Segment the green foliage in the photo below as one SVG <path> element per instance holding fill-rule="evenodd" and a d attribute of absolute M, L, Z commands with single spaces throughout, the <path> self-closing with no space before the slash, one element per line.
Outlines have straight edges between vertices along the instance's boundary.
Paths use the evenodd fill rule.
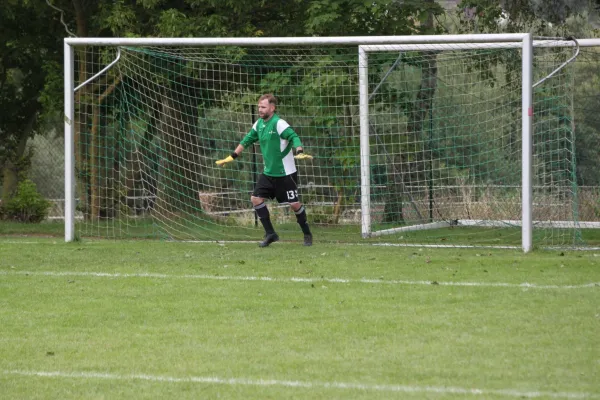
<path fill-rule="evenodd" d="M 590 4 L 589 0 L 531 0 L 531 7 L 537 17 L 556 24 L 563 24 L 569 16 L 574 14 L 583 12 L 587 10 Z"/>
<path fill-rule="evenodd" d="M 353 0 L 316 0 L 309 3 L 305 25 L 306 33 L 312 35 L 406 35 L 416 33 L 433 33 L 425 22 L 430 17 L 442 14 L 443 10 L 437 2 L 424 0 L 413 0 L 400 2 L 392 0 L 377 1 Z"/>
<path fill-rule="evenodd" d="M 15 2 L 5 5 L 0 13 L 0 77 L 0 142 L 0 179 L 4 185 L 3 200 L 16 189 L 17 177 L 26 170 L 31 153 L 26 153 L 26 143 L 38 130 L 43 122 L 47 122 L 46 115 L 41 115 L 44 101 L 49 104 L 48 98 L 40 95 L 45 87 L 48 68 L 54 63 L 58 64 L 62 56 L 62 46 L 57 27 L 53 23 L 50 8 L 37 2 Z M 52 99 L 53 104 L 61 104 L 62 96 L 62 84 L 56 85 L 50 84 L 53 88 Z M 51 75 L 55 78 L 59 75 Z"/>
<path fill-rule="evenodd" d="M 232 65 L 231 71 L 209 77 L 210 63 L 183 60 L 166 55 L 136 54 L 138 67 L 148 61 L 147 69 L 154 77 L 147 90 L 159 94 L 150 100 L 124 81 L 109 99 L 127 106 L 102 109 L 101 121 L 120 120 L 124 129 L 101 127 L 98 132 L 107 143 L 114 139 L 125 141 L 120 150 L 128 159 L 127 130 L 138 135 L 141 153 L 149 158 L 147 174 L 156 177 L 160 166 L 156 151 L 165 150 L 157 131 L 168 122 L 155 116 L 168 106 L 166 92 L 183 83 L 196 111 L 183 110 L 191 117 L 179 126 L 194 126 L 195 132 L 184 130 L 188 143 L 196 143 L 195 134 L 205 131 L 223 139 L 198 139 L 199 149 L 190 162 L 199 167 L 211 162 L 213 154 L 205 154 L 208 147 L 221 153 L 236 143 L 239 135 L 221 132 L 240 132 L 239 122 L 234 118 L 236 113 L 249 114 L 249 110 L 227 110 L 227 103 L 242 109 L 255 102 L 258 92 L 276 92 L 282 99 L 283 115 L 303 115 L 299 128 L 302 137 L 313 143 L 327 143 L 321 154 L 315 154 L 324 163 L 318 166 L 332 169 L 338 181 L 326 183 L 340 189 L 340 195 L 352 200 L 357 167 L 358 144 L 353 132 L 356 125 L 356 104 L 349 104 L 348 98 L 357 98 L 357 76 L 353 69 L 332 68 L 345 57 L 344 50 L 326 50 L 317 65 L 303 62 L 308 59 L 302 51 L 274 62 L 259 60 L 261 50 L 225 47 L 212 62 Z M 444 12 L 434 0 L 377 1 L 359 0 L 294 0 L 243 2 L 236 0 L 52 0 L 54 5 L 65 10 L 66 23 L 81 36 L 167 36 L 171 37 L 401 35 L 438 33 L 442 28 L 432 21 Z M 382 142 L 375 146 L 390 146 L 390 152 L 395 154 L 424 154 L 427 150 L 446 161 L 449 182 L 485 149 L 479 143 L 469 144 L 470 134 L 478 135 L 474 126 L 458 132 L 459 117 L 486 112 L 454 104 L 452 99 L 429 98 L 418 95 L 426 92 L 427 76 L 421 72 L 434 64 L 419 51 L 402 55 L 403 72 L 412 75 L 409 83 L 396 86 L 390 77 L 376 95 L 390 99 L 381 111 L 385 119 L 376 133 Z M 0 100 L 5 115 L 46 116 L 57 116 L 62 108 L 62 70 L 60 42 L 65 33 L 56 12 L 41 2 L 10 0 L 0 23 L 7 32 L 2 57 L 18 64 L 18 68 L 8 69 Z M 460 32 L 530 31 L 543 34 L 562 34 L 573 28 L 566 25 L 552 29 L 547 22 L 562 21 L 581 10 L 582 0 L 504 0 L 463 0 L 459 7 L 472 11 L 460 14 Z M 511 75 L 520 73 L 519 58 L 510 59 L 481 52 L 464 59 L 464 76 L 475 76 L 487 85 L 503 92 L 502 82 L 513 82 Z M 419 147 L 398 130 L 425 118 L 429 112 L 417 113 L 432 105 L 438 109 L 455 110 L 455 120 L 445 120 L 437 110 L 431 127 L 421 126 L 411 133 L 431 136 L 428 147 Z M 590 168 L 585 181 L 593 179 L 593 166 L 599 159 L 593 153 L 599 130 L 593 114 L 588 114 L 585 125 L 578 129 L 586 135 L 585 162 Z M 89 51 L 89 65 L 106 65 L 113 57 L 112 53 Z M 206 182 L 199 181 L 201 186 L 217 187 L 229 178 L 227 170 L 220 170 Z M 378 82 L 394 60 L 389 63 L 371 63 L 372 82 Z M 117 156 L 100 143 L 98 156 L 107 167 Z M 33 134 L 21 118 L 19 126 L 10 133 L 16 138 Z M 253 82 L 229 82 L 232 74 L 253 76 Z M 517 131 L 519 127 L 512 122 L 485 135 L 492 136 L 502 129 Z M 238 173 L 250 175 L 250 165 L 237 162 Z M 402 161 L 411 162 L 413 171 L 423 162 L 409 155 Z M 92 103 L 98 93 L 82 94 L 82 102 Z M 16 22 L 26 20 L 36 22 L 22 30 Z M 444 91 L 443 82 L 439 81 L 430 93 Z M 82 123 L 91 125 L 89 110 L 77 111 L 88 118 Z M 487 176 L 487 171 L 471 170 L 471 176 Z M 505 25 L 498 24 L 504 12 L 510 15 Z M 78 171 L 81 175 L 90 173 L 86 163 Z M 26 99 L 33 99 L 34 107 L 25 110 Z M 140 129 L 130 128 L 138 120 L 145 120 Z M 79 175 L 81 189 L 91 184 Z M 592 83 L 589 92 L 598 91 L 597 81 Z M 389 182 L 398 171 L 389 168 Z M 501 170 L 495 165 L 488 165 L 490 172 Z M 81 147 L 87 147 L 91 139 L 89 134 Z M 514 160 L 507 157 L 502 163 L 513 165 Z M 450 82 L 462 87 L 469 81 Z M 476 136 L 483 144 L 489 137 Z M 44 20 L 53 28 L 50 32 L 45 28 Z M 183 105 L 183 97 L 171 99 Z M 369 60 L 377 61 L 378 54 L 373 54 Z M 9 131 L 0 126 L 0 135 Z M 181 165 L 181 170 L 190 170 L 187 165 Z"/>
<path fill-rule="evenodd" d="M 30 179 L 25 179 L 19 183 L 16 194 L 1 206 L 0 213 L 3 218 L 28 223 L 37 223 L 42 221 L 48 214 L 51 203 L 42 197 L 38 191 L 35 184 Z"/>
<path fill-rule="evenodd" d="M 57 94 L 64 90 L 64 78 L 63 65 L 57 60 L 48 60 L 42 67 L 45 74 L 45 80 L 43 89 L 40 94 L 39 101 L 42 106 L 42 121 L 55 121 L 61 119 L 56 117 L 63 109 L 63 97 L 56 97 Z"/>
<path fill-rule="evenodd" d="M 590 23 L 598 20 L 598 9 L 592 6 L 600 3 L 583 0 L 464 0 L 459 3 L 457 11 L 460 18 L 460 33 L 531 32 L 537 35 L 553 36 L 596 37 L 599 31 L 591 29 Z M 575 63 L 565 69 L 569 81 L 574 78 L 572 105 L 549 92 L 548 84 L 552 85 L 552 80 L 536 89 L 535 98 L 546 102 L 551 101 L 562 106 L 554 106 L 553 114 L 557 115 L 559 110 L 564 116 L 571 115 L 574 119 L 577 168 L 568 168 L 576 171 L 578 184 L 597 185 L 600 180 L 594 166 L 600 162 L 596 151 L 600 129 L 600 122 L 596 116 L 598 85 L 598 64 L 600 60 L 595 49 L 582 49 Z M 475 59 L 467 61 L 472 67 L 472 72 L 480 74 L 489 74 L 502 65 L 505 69 L 505 82 L 512 82 L 520 73 L 520 58 L 511 58 L 498 59 L 501 63 L 487 61 L 484 56 L 481 63 L 474 63 Z M 568 137 L 571 130 L 570 121 L 562 121 L 561 118 L 545 119 L 544 115 L 536 113 L 536 132 L 551 132 L 551 125 L 561 120 L 558 126 L 564 137 Z M 535 59 L 536 80 L 541 78 L 565 60 L 558 57 L 568 55 L 558 50 L 552 63 L 552 55 L 548 54 L 542 58 L 542 63 Z M 551 142 L 548 138 L 539 136 L 539 147 Z M 552 68 L 542 65 L 550 62 Z M 536 50 L 535 54 L 541 54 L 541 50 Z M 543 106 L 536 104 L 536 110 Z"/>
<path fill-rule="evenodd" d="M 118 34 L 122 34 L 136 30 L 136 15 L 134 9 L 125 5 L 123 0 L 115 1 L 110 6 L 105 9 L 106 14 L 104 18 L 102 18 L 102 27 L 111 29 L 114 32 Z"/>
<path fill-rule="evenodd" d="M 588 0 L 462 0 L 458 6 L 461 28 L 461 32 L 466 33 L 476 32 L 481 33 L 508 32 L 532 32 L 539 35 L 553 36 L 560 35 L 565 36 L 569 34 L 568 20 L 572 17 L 596 12 Z"/>
<path fill-rule="evenodd" d="M 162 12 L 160 15 L 159 22 L 157 25 L 158 32 L 161 36 L 184 37 L 190 35 L 189 28 L 190 22 L 185 14 L 175 9 L 170 9 Z"/>

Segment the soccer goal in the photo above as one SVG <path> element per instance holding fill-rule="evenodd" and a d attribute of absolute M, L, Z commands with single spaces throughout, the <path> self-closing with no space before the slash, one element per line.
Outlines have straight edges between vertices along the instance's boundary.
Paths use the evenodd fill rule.
<path fill-rule="evenodd" d="M 217 167 L 214 161 L 230 153 L 257 118 L 256 102 L 261 94 L 274 93 L 279 101 L 278 112 L 296 131 L 314 160 L 298 162 L 300 199 L 305 205 L 317 238 L 326 241 L 382 241 L 408 245 L 479 246 L 514 246 L 529 251 L 533 245 L 577 245 L 581 240 L 574 151 L 572 100 L 573 72 L 571 67 L 578 44 L 564 40 L 535 40 L 528 34 L 378 37 L 288 38 L 199 38 L 195 39 L 145 38 L 65 38 L 65 240 L 70 241 L 77 236 L 124 237 L 154 237 L 177 240 L 254 240 L 263 235 L 248 199 L 263 165 L 259 147 L 247 149 L 231 166 Z M 272 205 L 272 216 L 284 240 L 302 237 L 287 206 Z"/>

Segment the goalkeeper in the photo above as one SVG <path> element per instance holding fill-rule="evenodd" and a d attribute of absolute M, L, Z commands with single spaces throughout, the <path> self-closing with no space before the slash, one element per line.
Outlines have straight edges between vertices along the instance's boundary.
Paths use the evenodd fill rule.
<path fill-rule="evenodd" d="M 303 153 L 302 144 L 298 136 L 288 123 L 279 117 L 276 112 L 277 99 L 271 94 L 265 94 L 259 98 L 258 107 L 259 118 L 231 155 L 215 163 L 222 166 L 235 160 L 245 148 L 258 141 L 264 161 L 264 171 L 259 177 L 251 197 L 252 204 L 266 232 L 264 239 L 258 246 L 265 247 L 280 239 L 273 227 L 265 200 L 275 198 L 279 203 L 288 204 L 294 212 L 298 223 L 304 235 L 304 246 L 312 246 L 312 235 L 307 220 L 305 208 L 299 201 L 297 188 L 298 176 L 294 159 L 309 159 L 313 157 Z M 295 158 L 292 151 L 293 146 L 297 149 Z"/>

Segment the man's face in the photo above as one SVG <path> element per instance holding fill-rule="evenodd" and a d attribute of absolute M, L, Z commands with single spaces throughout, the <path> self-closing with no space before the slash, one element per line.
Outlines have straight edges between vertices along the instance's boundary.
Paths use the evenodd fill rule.
<path fill-rule="evenodd" d="M 274 113 L 275 109 L 275 105 L 270 103 L 269 103 L 268 99 L 265 99 L 258 102 L 258 109 L 259 117 L 264 120 L 269 120 L 267 119 L 271 118 Z"/>

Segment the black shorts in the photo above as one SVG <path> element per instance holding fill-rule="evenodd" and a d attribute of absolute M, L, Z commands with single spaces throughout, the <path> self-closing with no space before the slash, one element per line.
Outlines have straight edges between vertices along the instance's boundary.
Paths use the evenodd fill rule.
<path fill-rule="evenodd" d="M 279 203 L 294 203 L 299 201 L 298 196 L 297 184 L 298 180 L 297 172 L 283 177 L 272 177 L 261 174 L 257 182 L 252 196 L 267 199 L 272 199 L 276 198 Z"/>

